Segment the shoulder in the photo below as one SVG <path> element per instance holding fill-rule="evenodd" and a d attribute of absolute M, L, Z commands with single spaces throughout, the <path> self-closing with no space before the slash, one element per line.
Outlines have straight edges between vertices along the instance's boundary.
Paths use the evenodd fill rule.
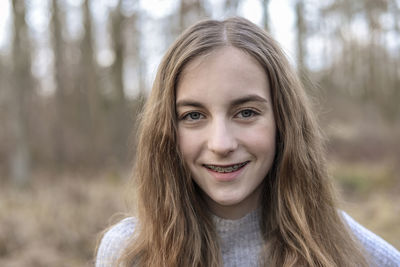
<path fill-rule="evenodd" d="M 400 266 L 400 252 L 387 242 L 361 225 L 346 213 L 342 211 L 342 216 L 344 220 L 347 224 L 354 235 L 358 240 L 369 255 L 372 264 L 377 266 L 398 267 Z"/>
<path fill-rule="evenodd" d="M 116 261 L 122 253 L 129 240 L 132 236 L 134 232 L 136 224 L 136 219 L 132 217 L 129 217 L 124 219 L 110 228 L 104 235 L 101 240 L 97 253 L 95 267 L 101 267 L 112 266 Z"/>

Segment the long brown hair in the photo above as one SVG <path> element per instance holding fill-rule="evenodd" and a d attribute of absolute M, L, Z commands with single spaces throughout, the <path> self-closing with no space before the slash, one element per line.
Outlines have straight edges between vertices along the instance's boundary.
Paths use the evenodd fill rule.
<path fill-rule="evenodd" d="M 176 87 L 183 69 L 188 62 L 223 46 L 232 46 L 242 50 L 255 58 L 264 69 L 269 81 L 277 130 L 276 153 L 274 163 L 265 180 L 261 206 L 262 210 L 261 228 L 265 244 L 259 263 L 274 266 L 367 266 L 361 250 L 353 239 L 351 234 L 342 221 L 335 205 L 332 188 L 326 170 L 320 133 L 299 80 L 279 46 L 268 34 L 252 23 L 242 18 L 230 18 L 223 21 L 208 20 L 197 23 L 185 31 L 168 50 L 161 63 L 150 95 L 144 109 L 139 128 L 137 154 L 133 175 L 136 203 L 135 215 L 138 220 L 134 236 L 126 248 L 118 263 L 127 266 L 221 266 L 222 262 L 216 233 L 205 202 L 184 163 L 177 144 L 177 126 L 175 106 Z"/>

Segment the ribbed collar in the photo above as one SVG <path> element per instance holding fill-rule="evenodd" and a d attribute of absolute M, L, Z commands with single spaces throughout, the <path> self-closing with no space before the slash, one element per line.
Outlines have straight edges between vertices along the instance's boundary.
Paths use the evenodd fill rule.
<path fill-rule="evenodd" d="M 249 213 L 240 219 L 234 220 L 224 219 L 214 215 L 212 217 L 218 237 L 222 256 L 223 264 L 225 267 L 238 266 L 244 266 L 249 267 L 256 266 L 260 266 L 259 261 L 259 255 L 263 245 L 263 241 L 260 228 L 261 208 L 259 208 Z"/>
<path fill-rule="evenodd" d="M 231 232 L 239 232 L 242 230 L 248 231 L 249 229 L 260 230 L 260 228 L 259 224 L 261 215 L 261 208 L 257 208 L 244 216 L 242 218 L 234 220 L 229 219 L 225 219 L 213 214 L 212 215 L 212 219 L 215 225 L 218 234 L 222 233 Z"/>

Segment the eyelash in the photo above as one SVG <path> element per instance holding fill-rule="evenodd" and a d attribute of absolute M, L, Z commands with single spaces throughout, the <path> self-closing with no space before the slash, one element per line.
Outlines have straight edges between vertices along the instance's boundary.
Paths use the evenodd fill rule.
<path fill-rule="evenodd" d="M 252 109 L 247 108 L 242 110 L 241 110 L 234 116 L 237 117 L 238 117 L 239 114 L 242 114 L 241 118 L 246 119 L 251 118 L 255 116 L 260 114 L 260 113 Z M 243 112 L 249 112 L 251 113 L 250 116 L 243 116 Z"/>
<path fill-rule="evenodd" d="M 260 113 L 252 109 L 246 108 L 247 109 L 243 109 L 236 113 L 234 117 L 237 118 L 244 119 L 248 119 L 260 114 Z M 202 113 L 196 111 L 192 111 L 185 114 L 180 118 L 180 120 L 193 121 L 197 121 L 205 117 Z M 249 116 L 243 116 L 243 112 L 250 112 Z M 198 118 L 194 118 L 192 117 L 194 114 L 199 116 Z"/>
<path fill-rule="evenodd" d="M 195 111 L 191 111 L 193 112 L 189 112 L 183 115 L 180 119 L 180 120 L 195 121 L 199 120 L 201 116 L 204 117 L 204 115 L 199 112 Z M 199 114 L 199 118 L 197 119 L 190 118 L 192 117 L 190 116 L 194 114 Z"/>

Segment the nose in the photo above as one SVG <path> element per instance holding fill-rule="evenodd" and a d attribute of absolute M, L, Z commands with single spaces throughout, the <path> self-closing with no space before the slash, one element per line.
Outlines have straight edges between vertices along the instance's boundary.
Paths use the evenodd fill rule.
<path fill-rule="evenodd" d="M 233 130 L 230 126 L 228 121 L 225 119 L 215 119 L 210 126 L 210 130 L 208 134 L 208 149 L 214 153 L 221 156 L 225 156 L 232 152 L 236 150 L 238 146 L 238 143 Z"/>

